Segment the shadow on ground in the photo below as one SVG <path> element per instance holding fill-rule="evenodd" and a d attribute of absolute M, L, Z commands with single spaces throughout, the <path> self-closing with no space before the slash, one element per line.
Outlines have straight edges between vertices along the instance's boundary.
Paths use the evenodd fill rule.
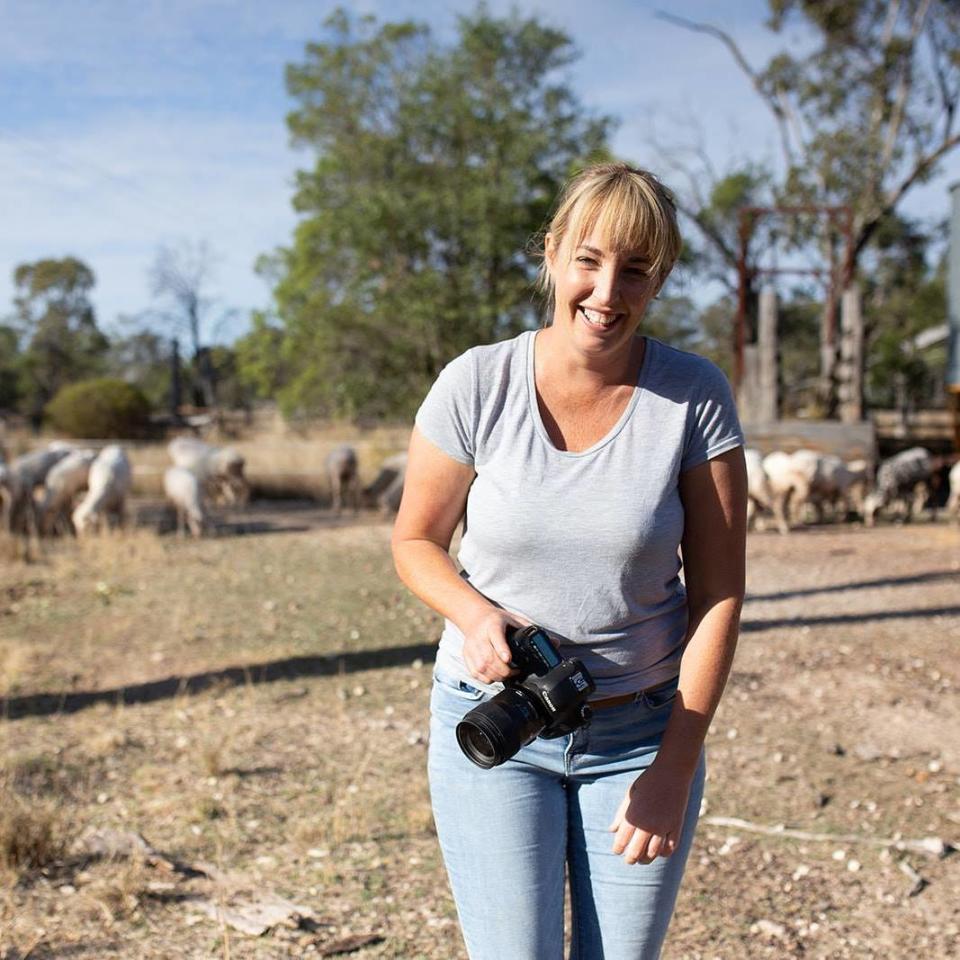
<path fill-rule="evenodd" d="M 306 677 L 323 677 L 374 669 L 409 666 L 416 660 L 433 661 L 436 651 L 436 643 L 332 654 L 321 656 L 300 656 L 262 663 L 228 667 L 185 676 L 175 675 L 158 680 L 94 691 L 77 691 L 28 694 L 0 699 L 0 717 L 11 720 L 34 716 L 75 713 L 98 704 L 127 705 L 149 703 L 188 694 L 196 694 L 214 687 L 260 684 Z"/>

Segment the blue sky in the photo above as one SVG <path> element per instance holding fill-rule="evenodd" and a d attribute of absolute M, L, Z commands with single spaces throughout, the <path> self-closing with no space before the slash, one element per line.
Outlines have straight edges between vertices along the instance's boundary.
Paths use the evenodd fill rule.
<path fill-rule="evenodd" d="M 118 315 L 138 313 L 152 305 L 147 272 L 160 244 L 206 241 L 217 257 L 210 292 L 238 318 L 219 334 L 229 340 L 243 329 L 250 310 L 269 304 L 269 289 L 252 269 L 257 256 L 289 241 L 296 220 L 290 205 L 293 170 L 310 162 L 309 155 L 289 148 L 284 116 L 293 105 L 283 89 L 284 64 L 302 59 L 305 43 L 320 36 L 322 21 L 337 4 L 323 0 L 273 0 L 271 4 L 241 0 L 0 0 L 0 91 L 0 212 L 0 318 L 11 309 L 13 267 L 41 257 L 75 255 L 87 262 L 98 276 L 93 298 L 102 326 L 113 330 Z M 569 76 L 586 107 L 621 118 L 613 146 L 620 155 L 645 163 L 671 179 L 652 147 L 701 141 L 720 170 L 746 155 L 775 161 L 778 151 L 773 124 L 720 44 L 708 37 L 689 33 L 655 18 L 657 8 L 724 26 L 756 65 L 764 62 L 782 43 L 763 29 L 766 0 L 644 2 L 640 0 L 529 0 L 520 4 L 490 0 L 489 9 L 504 14 L 514 6 L 566 31 L 583 54 Z M 439 37 L 453 36 L 456 13 L 473 10 L 474 2 L 360 0 L 345 7 L 387 19 L 414 18 L 428 23 Z M 923 217 L 943 216 L 947 209 L 946 185 L 960 176 L 960 158 L 954 156 L 942 176 L 913 195 L 904 211 Z"/>

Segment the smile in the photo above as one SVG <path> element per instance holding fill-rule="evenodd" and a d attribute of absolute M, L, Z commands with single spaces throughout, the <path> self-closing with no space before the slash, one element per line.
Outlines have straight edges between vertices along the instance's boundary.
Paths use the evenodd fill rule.
<path fill-rule="evenodd" d="M 581 315 L 590 326 L 599 329 L 608 330 L 617 324 L 625 314 L 619 313 L 604 313 L 581 306 L 577 308 Z"/>

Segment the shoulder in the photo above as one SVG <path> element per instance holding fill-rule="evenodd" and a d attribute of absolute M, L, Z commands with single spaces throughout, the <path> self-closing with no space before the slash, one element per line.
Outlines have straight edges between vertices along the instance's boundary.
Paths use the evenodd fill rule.
<path fill-rule="evenodd" d="M 528 338 L 533 335 L 531 331 L 526 331 L 514 337 L 503 341 L 472 347 L 454 361 L 467 363 L 480 372 L 494 371 L 508 368 L 525 354 Z"/>
<path fill-rule="evenodd" d="M 653 353 L 651 358 L 653 371 L 661 375 L 686 378 L 692 385 L 706 383 L 728 382 L 726 375 L 718 365 L 709 359 L 698 354 L 671 346 L 659 340 L 647 337 L 647 342 Z"/>
<path fill-rule="evenodd" d="M 732 389 L 726 375 L 720 367 L 706 357 L 670 346 L 658 340 L 648 338 L 648 350 L 651 350 L 650 363 L 646 386 L 656 396 L 687 407 L 691 411 L 701 407 L 705 403 L 732 406 L 734 402 Z"/>

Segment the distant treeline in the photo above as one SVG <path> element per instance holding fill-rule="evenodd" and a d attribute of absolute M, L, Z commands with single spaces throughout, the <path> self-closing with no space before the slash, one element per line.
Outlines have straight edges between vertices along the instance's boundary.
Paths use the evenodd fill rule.
<path fill-rule="evenodd" d="M 94 271 L 78 259 L 45 259 L 16 268 L 13 312 L 0 322 L 0 408 L 20 412 L 39 424 L 56 393 L 67 384 L 107 376 L 133 384 L 155 412 L 179 399 L 201 406 L 240 407 L 273 398 L 287 416 L 409 417 L 443 365 L 471 345 L 501 339 L 539 324 L 547 309 L 532 293 L 544 228 L 559 188 L 574 169 L 609 156 L 616 120 L 588 109 L 572 88 L 567 71 L 578 54 L 569 36 L 531 16 L 494 17 L 482 6 L 459 20 L 455 39 L 441 43 L 423 23 L 387 23 L 337 10 L 285 79 L 295 107 L 287 119 L 293 141 L 306 155 L 291 201 L 300 218 L 288 245 L 261 257 L 255 267 L 273 288 L 271 307 L 250 316 L 249 331 L 230 345 L 213 345 L 218 324 L 211 253 L 202 245 L 160 249 L 150 277 L 155 301 L 108 338 L 99 326 L 90 302 Z M 777 34 L 793 20 L 811 41 L 802 58 L 786 51 L 752 74 L 753 85 L 782 136 L 783 174 L 755 156 L 722 173 L 699 150 L 651 151 L 650 165 L 676 193 L 686 244 L 679 267 L 650 314 L 646 332 L 708 355 L 729 370 L 742 208 L 775 205 L 845 205 L 852 211 L 850 262 L 863 295 L 867 402 L 874 406 L 927 406 L 940 399 L 945 347 L 915 348 L 916 335 L 946 319 L 942 224 L 913 222 L 897 211 L 903 198 L 960 140 L 953 128 L 960 99 L 960 10 L 946 2 L 907 3 L 893 20 L 874 3 L 798 5 L 773 2 L 767 28 Z M 820 333 L 826 286 L 812 275 L 779 282 L 781 362 L 786 413 L 815 412 L 814 385 L 823 373 Z M 764 273 L 781 256 L 804 258 L 815 267 L 847 256 L 837 233 L 819 232 L 816 221 L 772 217 L 752 235 L 747 297 L 750 316 Z M 714 302 L 691 293 L 706 283 Z M 679 31 L 699 25 L 673 18 Z"/>

